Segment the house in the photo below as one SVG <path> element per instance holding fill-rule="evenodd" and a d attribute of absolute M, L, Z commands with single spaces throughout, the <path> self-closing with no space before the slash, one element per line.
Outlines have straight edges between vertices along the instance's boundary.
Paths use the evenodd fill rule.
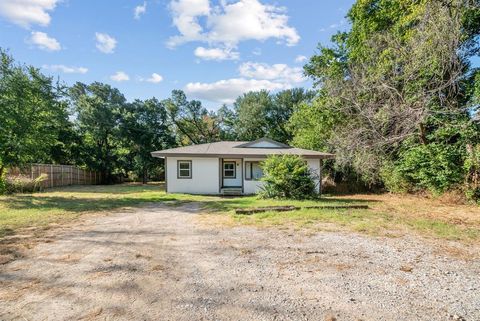
<path fill-rule="evenodd" d="M 166 191 L 172 193 L 207 194 L 242 195 L 258 193 L 263 183 L 260 179 L 262 175 L 261 162 L 270 155 L 289 154 L 298 155 L 304 158 L 313 172 L 318 174 L 317 187 L 319 193 L 321 192 L 320 179 L 322 160 L 333 158 L 332 154 L 292 147 L 266 138 L 249 142 L 225 141 L 187 146 L 152 152 L 152 157 L 165 158 L 165 169 Z"/>

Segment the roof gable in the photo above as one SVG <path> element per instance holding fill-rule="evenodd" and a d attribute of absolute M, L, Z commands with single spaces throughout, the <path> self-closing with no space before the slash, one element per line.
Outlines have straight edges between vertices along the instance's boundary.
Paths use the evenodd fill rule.
<path fill-rule="evenodd" d="M 268 138 L 263 138 L 250 142 L 248 142 L 234 147 L 239 148 L 287 148 L 291 148 L 291 147 L 287 145 L 273 140 Z"/>

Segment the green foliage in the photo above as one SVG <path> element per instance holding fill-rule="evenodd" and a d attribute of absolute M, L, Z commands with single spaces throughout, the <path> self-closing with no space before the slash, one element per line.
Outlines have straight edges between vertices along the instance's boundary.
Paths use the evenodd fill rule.
<path fill-rule="evenodd" d="M 188 101 L 184 92 L 180 90 L 173 90 L 171 98 L 165 100 L 164 103 L 171 122 L 176 126 L 178 143 L 183 145 L 198 144 L 219 141 L 220 129 L 218 120 L 215 114 L 210 112 L 202 106 L 201 102 L 196 100 Z"/>
<path fill-rule="evenodd" d="M 170 129 L 167 117 L 167 113 L 163 103 L 154 98 L 143 101 L 137 99 L 132 103 L 124 105 L 121 110 L 121 115 L 119 129 L 119 139 L 122 139 L 122 146 L 126 149 L 125 160 L 133 170 L 136 177 L 141 177 L 143 183 L 146 183 L 149 177 L 149 173 L 153 174 L 160 165 L 160 160 L 151 156 L 151 151 L 166 149 L 175 146 L 175 137 Z"/>
<path fill-rule="evenodd" d="M 309 199 L 316 196 L 316 185 L 314 180 L 314 176 L 305 160 L 298 156 L 294 155 L 275 155 L 269 157 L 262 163 L 262 167 L 264 175 L 261 180 L 264 182 L 263 190 L 260 195 L 265 198 Z"/>
<path fill-rule="evenodd" d="M 6 174 L 5 172 L 1 174 L 0 175 L 0 195 L 1 195 L 5 194 L 7 190 Z"/>
<path fill-rule="evenodd" d="M 70 95 L 73 108 L 76 112 L 79 131 L 83 138 L 83 149 L 81 158 L 87 166 L 89 168 L 97 170 L 102 173 L 102 181 L 106 182 L 110 182 L 114 179 L 112 175 L 118 167 L 118 162 L 119 154 L 118 149 L 120 141 L 118 140 L 120 111 L 126 103 L 125 97 L 121 94 L 119 90 L 106 84 L 95 82 L 89 85 L 81 83 L 76 83 L 70 90 Z"/>
<path fill-rule="evenodd" d="M 330 150 L 328 143 L 332 135 L 333 128 L 340 122 L 341 115 L 330 108 L 325 104 L 325 100 L 320 97 L 310 103 L 305 102 L 297 105 L 292 115 L 289 119 L 288 128 L 293 133 L 292 145 L 297 147 L 314 150 L 322 151 L 326 152 Z"/>
<path fill-rule="evenodd" d="M 250 92 L 238 97 L 234 104 L 234 108 L 236 119 L 234 122 L 234 130 L 236 135 L 239 140 L 255 140 L 263 137 L 267 137 L 283 143 L 289 143 L 293 138 L 292 132 L 288 127 L 288 122 L 295 109 L 299 104 L 309 102 L 313 99 L 315 95 L 313 91 L 304 90 L 302 87 L 281 91 L 276 94 L 271 94 L 267 91 Z"/>
<path fill-rule="evenodd" d="M 6 168 L 44 159 L 49 159 L 51 150 L 58 142 L 59 131 L 63 124 L 68 121 L 68 116 L 65 102 L 61 100 L 63 94 L 61 86 L 54 83 L 52 78 L 44 76 L 39 70 L 33 67 L 15 64 L 13 58 L 0 48 L 0 177 Z"/>

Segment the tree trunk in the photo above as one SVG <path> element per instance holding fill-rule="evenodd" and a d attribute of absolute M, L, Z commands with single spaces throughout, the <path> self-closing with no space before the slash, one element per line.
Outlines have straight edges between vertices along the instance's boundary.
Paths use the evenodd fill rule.
<path fill-rule="evenodd" d="M 1 165 L 0 168 L 0 179 L 1 179 L 3 175 L 5 170 L 5 166 L 3 165 Z"/>
<path fill-rule="evenodd" d="M 147 184 L 147 169 L 145 166 L 143 169 L 143 173 L 142 182 L 143 184 Z"/>
<path fill-rule="evenodd" d="M 424 145 L 426 145 L 427 144 L 426 133 L 425 125 L 422 123 L 419 124 L 419 129 L 420 131 L 419 136 L 420 142 Z"/>

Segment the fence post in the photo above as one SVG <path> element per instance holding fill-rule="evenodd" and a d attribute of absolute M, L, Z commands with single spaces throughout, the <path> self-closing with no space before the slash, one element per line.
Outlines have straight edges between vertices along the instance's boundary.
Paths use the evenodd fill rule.
<path fill-rule="evenodd" d="M 53 166 L 51 163 L 50 168 L 50 181 L 51 179 L 50 183 L 50 187 L 54 187 L 53 176 Z"/>
<path fill-rule="evenodd" d="M 62 164 L 61 166 L 61 186 L 64 186 L 64 179 L 63 174 L 64 176 L 64 169 Z"/>
<path fill-rule="evenodd" d="M 33 164 L 31 164 L 30 169 L 31 173 L 30 174 L 32 181 L 34 179 L 33 166 Z"/>

